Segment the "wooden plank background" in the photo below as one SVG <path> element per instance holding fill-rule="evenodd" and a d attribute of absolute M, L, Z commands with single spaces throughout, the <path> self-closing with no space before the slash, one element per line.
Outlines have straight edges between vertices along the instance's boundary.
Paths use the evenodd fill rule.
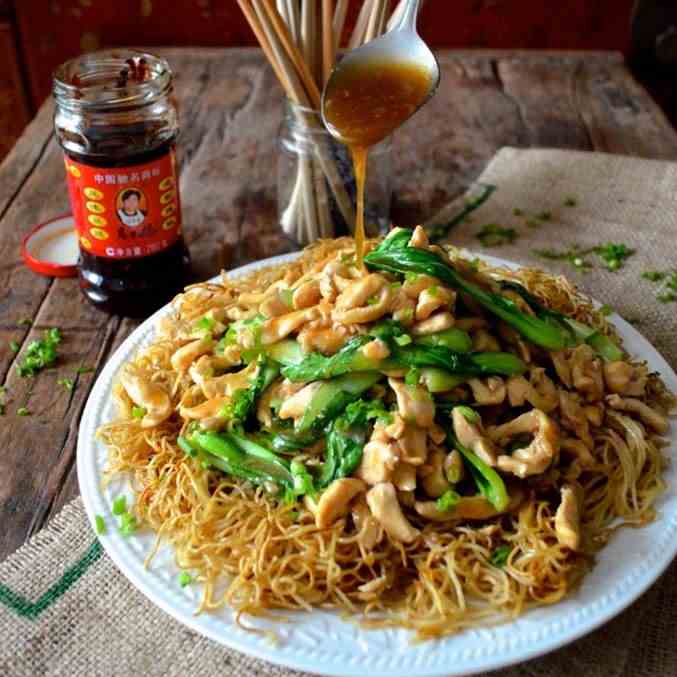
<path fill-rule="evenodd" d="M 19 255 L 20 239 L 30 226 L 66 211 L 68 204 L 61 153 L 53 134 L 52 109 L 49 103 L 43 107 L 0 168 L 0 381 L 7 389 L 7 414 L 0 418 L 0 559 L 15 549 L 76 494 L 75 456 L 78 422 L 96 373 L 75 376 L 78 365 L 99 368 L 137 323 L 99 313 L 81 299 L 75 280 L 42 278 L 25 267 Z M 443 81 L 435 98 L 397 134 L 393 151 L 394 202 L 393 219 L 397 225 L 413 225 L 464 191 L 500 146 L 545 146 L 593 150 L 665 159 L 677 159 L 677 135 L 645 91 L 631 78 L 620 55 L 611 53 L 457 52 L 439 53 Z M 185 229 L 197 277 L 203 279 L 221 270 L 283 251 L 287 247 L 277 233 L 275 193 L 276 137 L 283 109 L 281 91 L 257 49 L 174 49 L 165 51 L 176 73 L 182 132 L 180 139 L 181 189 Z M 59 326 L 64 334 L 58 367 L 31 379 L 19 379 L 15 367 L 27 344 L 50 326 Z M 63 377 L 77 378 L 73 393 L 56 383 Z M 30 393 L 29 418 L 14 415 Z M 9 347 L 13 339 L 23 347 L 17 356 Z M 19 323 L 24 317 L 33 320 L 31 328 Z"/>

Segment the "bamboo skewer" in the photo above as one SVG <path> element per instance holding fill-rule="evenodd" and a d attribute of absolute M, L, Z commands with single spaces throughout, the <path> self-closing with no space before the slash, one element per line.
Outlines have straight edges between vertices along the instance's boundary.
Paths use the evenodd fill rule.
<path fill-rule="evenodd" d="M 255 14 L 264 35 L 280 69 L 284 74 L 294 101 L 297 105 L 308 107 L 310 103 L 299 76 L 292 67 L 292 62 L 284 51 L 281 36 L 276 32 L 272 22 L 265 20 L 274 14 L 278 16 L 272 2 L 253 3 Z M 301 176 L 304 201 L 304 213 L 310 239 L 316 239 L 319 235 L 319 226 L 317 220 L 317 212 L 313 201 L 311 197 L 314 193 L 310 166 L 308 162 L 302 162 L 299 169 Z"/>
<path fill-rule="evenodd" d="M 382 6 L 385 4 L 383 0 L 373 0 L 365 34 L 363 40 L 363 45 L 374 39 L 377 35 L 377 31 L 380 19 Z"/>
<path fill-rule="evenodd" d="M 334 45 L 334 55 L 338 52 L 345 24 L 349 0 L 338 0 L 337 3 L 333 19 Z"/>
<path fill-rule="evenodd" d="M 286 0 L 276 0 L 277 11 L 280 15 L 285 24 L 288 26 L 290 25 L 290 18 L 288 12 L 289 8 Z"/>
<path fill-rule="evenodd" d="M 333 0 L 322 0 L 322 82 L 324 87 L 328 80 L 335 61 L 334 48 L 334 44 L 335 40 L 332 28 L 334 11 L 333 4 Z"/>
<path fill-rule="evenodd" d="M 373 4 L 375 0 L 364 0 L 362 7 L 359 14 L 354 28 L 348 43 L 348 50 L 353 49 L 363 44 L 363 40 L 366 30 Z"/>
<path fill-rule="evenodd" d="M 387 30 L 390 30 L 395 24 L 399 22 L 402 16 L 404 9 L 405 4 L 403 0 L 400 0 L 396 6 L 390 17 L 387 23 Z"/>
<path fill-rule="evenodd" d="M 390 12 L 390 0 L 384 0 L 378 22 L 376 35 L 379 36 L 383 35 L 386 31 L 388 16 Z"/>
<path fill-rule="evenodd" d="M 310 104 L 315 108 L 319 108 L 320 102 L 320 92 L 304 58 L 297 46 L 293 43 L 292 38 L 281 16 L 272 4 L 264 2 L 263 7 L 268 14 L 287 54 L 290 59 L 296 67 L 301 80 L 307 93 Z"/>
<path fill-rule="evenodd" d="M 318 68 L 316 37 L 317 32 L 316 27 L 316 0 L 302 0 L 301 11 L 301 40 L 302 50 L 307 63 L 316 81 L 321 81 L 320 72 L 322 68 Z"/>
<path fill-rule="evenodd" d="M 286 0 L 289 29 L 294 42 L 298 46 L 300 43 L 300 21 L 299 6 L 297 0 Z"/>
<path fill-rule="evenodd" d="M 297 153 L 297 174 L 289 195 L 285 195 L 286 205 L 280 216 L 280 224 L 284 231 L 302 244 L 319 238 L 334 236 L 329 197 L 332 193 L 335 203 L 349 228 L 353 228 L 355 216 L 354 208 L 340 174 L 330 144 L 318 115 L 322 87 L 326 84 L 336 59 L 345 23 L 349 0 L 238 0 L 239 5 L 290 102 L 294 105 L 293 112 L 301 131 L 308 130 Z M 402 1 L 390 16 L 390 0 L 364 0 L 354 29 L 348 42 L 348 48 L 354 48 L 380 35 L 403 8 Z"/>

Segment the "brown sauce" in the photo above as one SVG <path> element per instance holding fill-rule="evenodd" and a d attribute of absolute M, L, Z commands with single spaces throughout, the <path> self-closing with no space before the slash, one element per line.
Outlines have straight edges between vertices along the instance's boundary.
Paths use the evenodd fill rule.
<path fill-rule="evenodd" d="M 357 264 L 361 267 L 364 247 L 364 191 L 368 149 L 388 136 L 417 110 L 427 98 L 430 88 L 430 72 L 425 68 L 410 64 L 374 61 L 342 68 L 331 81 L 331 86 L 324 95 L 324 117 L 330 132 L 342 142 L 350 147 L 353 160 L 357 191 L 355 234 Z"/>

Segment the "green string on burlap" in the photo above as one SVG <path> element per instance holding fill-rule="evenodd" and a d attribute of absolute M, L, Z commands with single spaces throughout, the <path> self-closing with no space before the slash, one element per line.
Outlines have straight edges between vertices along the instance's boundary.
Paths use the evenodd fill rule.
<path fill-rule="evenodd" d="M 46 610 L 71 588 L 87 571 L 94 563 L 100 559 L 103 551 L 101 544 L 97 538 L 88 548 L 84 555 L 72 566 L 66 570 L 61 578 L 55 583 L 35 602 L 31 602 L 20 594 L 13 591 L 4 584 L 0 583 L 0 604 L 4 605 L 22 617 L 34 620 L 38 618 L 42 612 Z"/>

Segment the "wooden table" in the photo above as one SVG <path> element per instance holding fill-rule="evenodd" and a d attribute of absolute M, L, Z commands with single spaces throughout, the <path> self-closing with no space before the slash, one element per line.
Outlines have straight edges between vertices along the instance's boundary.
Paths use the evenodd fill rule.
<path fill-rule="evenodd" d="M 7 388 L 7 412 L 0 420 L 0 559 L 18 547 L 78 492 L 75 464 L 77 425 L 97 372 L 75 375 L 80 364 L 99 369 L 137 323 L 99 313 L 82 300 L 75 280 L 45 278 L 32 273 L 19 258 L 20 239 L 30 226 L 66 211 L 68 204 L 61 153 L 53 133 L 51 102 L 45 104 L 0 169 L 0 380 Z M 677 136 L 657 106 L 629 74 L 620 55 L 609 53 L 538 53 L 447 51 L 439 55 L 443 81 L 435 98 L 397 136 L 394 148 L 394 223 L 405 225 L 424 219 L 464 190 L 500 146 L 548 146 L 591 150 L 677 160 Z M 165 51 L 176 73 L 182 132 L 180 140 L 182 213 L 196 273 L 201 279 L 250 260 L 280 253 L 284 245 L 276 230 L 275 164 L 277 151 L 275 141 L 282 111 L 281 91 L 257 50 L 174 49 Z M 58 366 L 32 379 L 20 379 L 15 368 L 18 357 L 9 347 L 12 340 L 24 347 L 49 327 L 59 326 L 64 334 Z M 76 388 L 70 392 L 56 382 L 67 377 L 76 379 Z M 15 415 L 30 394 L 29 417 Z M 20 322 L 25 317 L 33 321 L 32 327 Z"/>

